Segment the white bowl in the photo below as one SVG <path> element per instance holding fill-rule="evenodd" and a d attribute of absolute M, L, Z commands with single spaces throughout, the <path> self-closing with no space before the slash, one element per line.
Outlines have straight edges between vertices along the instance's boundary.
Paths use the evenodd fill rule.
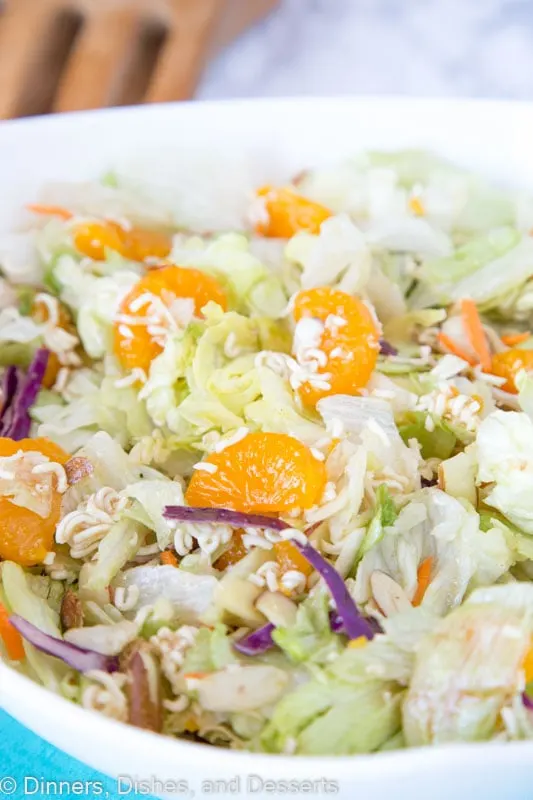
<path fill-rule="evenodd" d="M 216 153 L 218 158 L 251 156 L 262 169 L 295 172 L 303 167 L 352 154 L 363 148 L 425 147 L 505 181 L 533 186 L 533 105 L 447 100 L 357 98 L 255 101 L 170 105 L 24 120 L 0 124 L 0 231 L 7 231 L 21 205 L 33 199 L 44 181 L 94 179 L 116 164 L 134 163 L 139 155 L 164 163 L 172 152 L 185 164 L 191 151 Z M 111 721 L 66 702 L 0 663 L 0 696 L 4 709 L 35 732 L 68 753 L 111 776 L 131 776 L 120 783 L 125 797 L 135 781 L 148 781 L 137 789 L 161 796 L 202 796 L 203 780 L 234 781 L 218 791 L 217 798 L 264 797 L 303 794 L 379 800 L 444 800 L 470 798 L 475 794 L 483 800 L 520 800 L 532 797 L 533 742 L 443 746 L 356 757 L 318 758 L 259 755 L 235 752 L 165 738 Z M 291 789 L 268 781 L 298 781 Z"/>

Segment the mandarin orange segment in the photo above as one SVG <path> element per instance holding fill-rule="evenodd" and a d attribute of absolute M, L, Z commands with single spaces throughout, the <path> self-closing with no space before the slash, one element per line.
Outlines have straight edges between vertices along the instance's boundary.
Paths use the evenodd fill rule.
<path fill-rule="evenodd" d="M 313 571 L 313 568 L 307 560 L 290 540 L 283 540 L 275 543 L 273 548 L 280 571 L 281 576 L 287 572 L 294 570 L 299 571 L 307 577 L 309 577 Z"/>
<path fill-rule="evenodd" d="M 52 494 L 51 514 L 45 519 L 29 509 L 14 504 L 6 497 L 0 497 L 0 558 L 14 561 L 23 566 L 30 566 L 41 563 L 47 552 L 52 549 L 55 531 L 60 516 L 61 496 L 55 489 Z M 39 452 L 50 459 L 63 465 L 69 460 L 70 456 L 57 445 L 45 438 L 25 439 L 18 441 L 0 437 L 0 457 L 12 456 L 21 450 Z"/>
<path fill-rule="evenodd" d="M 335 394 L 357 394 L 368 382 L 375 367 L 379 351 L 379 332 L 375 321 L 370 311 L 360 298 L 329 287 L 319 287 L 299 292 L 295 299 L 293 312 L 296 323 L 305 318 L 312 318 L 320 321 L 324 325 L 318 349 L 326 356 L 324 366 L 318 366 L 316 372 L 317 376 L 323 376 L 323 381 L 328 385 L 316 386 L 311 382 L 303 383 L 298 390 L 304 404 L 313 405 L 323 397 Z"/>
<path fill-rule="evenodd" d="M 42 382 L 43 386 L 47 389 L 51 389 L 54 385 L 57 379 L 61 366 L 59 359 L 56 353 L 50 351 L 44 376 Z"/>
<path fill-rule="evenodd" d="M 148 258 L 153 259 L 165 259 L 170 253 L 172 245 L 171 238 L 162 232 L 133 228 L 125 232 L 123 238 L 124 254 L 126 258 L 136 261 L 143 261 Z"/>
<path fill-rule="evenodd" d="M 523 350 L 518 348 L 514 348 L 503 352 L 495 353 L 492 357 L 492 364 L 491 373 L 499 377 L 505 378 L 506 382 L 501 388 L 506 391 L 512 393 L 517 393 L 518 391 L 515 381 L 516 376 L 520 370 L 533 371 L 533 350 Z"/>
<path fill-rule="evenodd" d="M 289 187 L 275 188 L 265 186 L 258 190 L 257 195 L 264 200 L 264 218 L 259 221 L 256 226 L 256 231 L 265 237 L 284 238 L 290 238 L 300 231 L 306 231 L 313 234 L 319 234 L 322 223 L 332 215 L 331 211 L 325 207 L 299 194 Z"/>
<path fill-rule="evenodd" d="M 124 257 L 136 261 L 143 261 L 147 258 L 165 259 L 169 254 L 171 249 L 171 238 L 166 234 L 159 232 L 134 228 L 128 229 L 114 222 L 91 222 L 78 225 L 74 232 L 74 242 L 76 249 L 85 255 L 97 261 L 105 260 L 106 249 L 114 250 Z"/>
<path fill-rule="evenodd" d="M 169 266 L 151 271 L 138 281 L 121 303 L 117 320 L 114 326 L 114 351 L 124 370 L 138 368 L 148 372 L 151 361 L 163 351 L 165 330 L 171 331 L 174 324 L 172 312 L 173 302 L 180 299 L 191 299 L 194 303 L 194 314 L 201 317 L 201 310 L 209 301 L 213 301 L 226 310 L 227 302 L 224 290 L 214 278 L 198 270 L 173 266 Z M 144 297 L 146 304 L 139 301 Z"/>
<path fill-rule="evenodd" d="M 233 533 L 228 546 L 215 562 L 214 567 L 219 570 L 222 571 L 235 564 L 241 560 L 247 553 L 247 552 L 242 539 L 243 531 L 240 529 L 236 529 Z"/>
<path fill-rule="evenodd" d="M 123 255 L 122 228 L 118 225 L 114 223 L 104 223 L 93 222 L 81 224 L 75 228 L 74 235 L 74 244 L 76 249 L 91 259 L 99 261 L 105 260 L 105 251 L 108 249 L 116 251 Z"/>
<path fill-rule="evenodd" d="M 186 501 L 189 505 L 199 507 L 224 507 L 247 513 L 283 514 L 295 509 L 307 509 L 318 503 L 323 492 L 326 480 L 325 464 L 317 460 L 307 447 L 291 436 L 284 434 L 256 432 L 250 433 L 238 442 L 225 448 L 222 452 L 211 454 L 206 461 L 216 467 L 216 472 L 196 470 L 189 484 L 186 494 Z"/>
<path fill-rule="evenodd" d="M 36 299 L 32 304 L 31 311 L 31 315 L 34 320 L 41 324 L 47 322 L 50 316 L 48 307 L 42 299 Z M 65 330 L 75 330 L 71 316 L 68 310 L 63 303 L 57 301 L 58 316 L 57 323 L 58 326 Z"/>

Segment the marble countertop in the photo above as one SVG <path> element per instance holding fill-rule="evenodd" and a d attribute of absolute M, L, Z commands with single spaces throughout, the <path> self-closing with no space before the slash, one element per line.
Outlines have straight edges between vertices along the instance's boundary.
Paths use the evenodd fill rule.
<path fill-rule="evenodd" d="M 447 96 L 503 97 L 533 99 L 533 2 L 529 0 L 282 0 L 280 8 L 238 40 L 208 67 L 197 96 L 201 98 L 378 93 Z"/>

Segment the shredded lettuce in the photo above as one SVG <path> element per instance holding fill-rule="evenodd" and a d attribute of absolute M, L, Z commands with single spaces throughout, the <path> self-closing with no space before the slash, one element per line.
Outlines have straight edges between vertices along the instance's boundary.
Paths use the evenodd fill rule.
<path fill-rule="evenodd" d="M 454 282 L 467 277 L 475 273 L 487 264 L 504 255 L 518 245 L 521 237 L 518 231 L 510 227 L 493 229 L 486 234 L 477 237 L 458 247 L 451 257 L 425 262 L 419 277 L 431 284 Z"/>
<path fill-rule="evenodd" d="M 325 663 L 340 652 L 342 646 L 338 635 L 332 632 L 329 617 L 329 596 L 327 592 L 319 588 L 308 596 L 298 607 L 297 615 L 294 624 L 288 627 L 276 627 L 272 634 L 273 640 L 287 655 L 290 660 L 296 663 L 310 661 L 314 663 Z"/>
<path fill-rule="evenodd" d="M 296 753 L 301 755 L 370 753 L 378 749 L 401 728 L 401 692 L 394 692 L 394 684 L 369 680 L 358 685 L 344 683 L 324 675 L 310 681 L 289 694 L 278 703 L 269 722 L 261 736 L 261 744 L 267 752 L 279 753 L 284 751 L 288 740 L 296 740 Z"/>
<path fill-rule="evenodd" d="M 135 608 L 156 604 L 160 599 L 171 603 L 179 620 L 190 624 L 198 623 L 204 613 L 212 607 L 213 597 L 217 584 L 217 578 L 212 575 L 200 574 L 195 574 L 186 570 L 167 565 L 155 566 L 148 565 L 130 568 L 122 576 L 125 587 L 136 585 L 139 591 L 139 598 Z"/>
<path fill-rule="evenodd" d="M 362 557 L 367 552 L 382 539 L 385 534 L 385 528 L 393 525 L 398 515 L 393 501 L 385 484 L 381 484 L 378 488 L 376 494 L 376 510 L 367 530 L 358 555 Z"/>
<path fill-rule="evenodd" d="M 108 534 L 101 540 L 94 560 L 85 563 L 82 568 L 79 579 L 80 597 L 85 600 L 94 600 L 102 605 L 109 601 L 108 588 L 115 577 L 128 560 L 132 559 L 143 542 L 147 532 L 145 527 L 130 519 L 122 519 L 114 524 Z"/>
<path fill-rule="evenodd" d="M 484 502 L 500 511 L 515 525 L 527 534 L 533 534 L 533 504 L 531 492 L 531 477 L 533 470 L 533 421 L 526 413 L 497 410 L 487 417 L 479 427 L 476 443 L 478 464 L 477 481 L 478 485 L 488 485 L 484 492 Z"/>
<path fill-rule="evenodd" d="M 433 458 L 446 459 L 450 458 L 456 448 L 457 436 L 451 426 L 442 418 L 424 411 L 410 411 L 403 418 L 399 425 L 399 431 L 402 438 L 407 444 L 412 438 L 420 444 L 422 457 L 426 459 Z M 428 416 L 431 421 L 431 425 L 427 425 Z"/>
<path fill-rule="evenodd" d="M 278 278 L 251 253 L 249 243 L 245 236 L 231 233 L 222 235 L 210 242 L 204 242 L 201 238 L 195 237 L 185 241 L 177 237 L 170 257 L 173 263 L 204 270 L 212 274 L 227 285 L 232 299 L 238 311 L 259 315 L 267 315 L 274 319 L 281 316 L 287 304 L 287 298 Z"/>
<path fill-rule="evenodd" d="M 224 668 L 230 664 L 237 663 L 237 659 L 228 635 L 228 629 L 223 624 L 217 624 L 212 630 L 205 627 L 200 629 L 195 638 L 194 645 L 187 650 L 182 667 L 183 673 L 206 672 L 213 672 Z"/>
<path fill-rule="evenodd" d="M 244 410 L 244 416 L 247 423 L 251 423 L 259 429 L 269 432 L 287 433 L 310 446 L 324 436 L 325 430 L 319 420 L 313 419 L 311 414 L 301 409 L 298 404 L 295 395 L 287 381 L 267 366 L 256 367 L 256 373 L 260 391 L 260 397 L 246 406 Z"/>
<path fill-rule="evenodd" d="M 524 584 L 511 584 L 504 586 L 495 586 L 474 592 L 463 606 L 438 623 L 434 633 L 423 640 L 418 652 L 412 681 L 407 693 L 403 708 L 404 735 L 409 746 L 456 741 L 477 741 L 489 739 L 495 734 L 501 710 L 510 696 L 517 691 L 517 678 L 525 656 L 530 647 L 532 627 L 533 586 Z"/>
<path fill-rule="evenodd" d="M 1 586 L 8 609 L 31 623 L 44 632 L 57 638 L 61 638 L 59 626 L 59 615 L 46 600 L 33 590 L 30 583 L 29 577 L 19 565 L 9 561 L 4 561 L 1 566 L 0 572 Z M 66 666 L 61 662 L 36 650 L 33 646 L 25 641 L 24 647 L 29 664 L 40 682 L 53 691 L 59 692 L 61 682 L 67 671 Z"/>
<path fill-rule="evenodd" d="M 372 257 L 370 249 L 363 235 L 346 214 L 332 217 L 322 224 L 319 234 L 314 235 L 304 232 L 297 233 L 287 244 L 285 254 L 287 260 L 301 266 L 301 289 L 309 289 L 316 286 L 333 285 L 341 290 L 353 293 L 364 291 L 371 276 Z"/>
<path fill-rule="evenodd" d="M 436 285 L 426 286 L 424 290 L 412 296 L 416 305 L 448 304 L 469 296 L 484 310 L 496 309 L 511 291 L 523 286 L 527 280 L 533 276 L 533 242 L 529 236 L 519 239 L 515 246 L 494 257 L 474 272 L 453 282 L 440 283 Z"/>
<path fill-rule="evenodd" d="M 405 591 L 410 600 L 414 597 L 418 584 L 418 567 L 426 558 L 431 558 L 431 578 L 422 600 L 423 605 L 433 612 L 441 615 L 460 604 L 468 590 L 478 586 L 492 584 L 508 571 L 516 559 L 512 544 L 501 529 L 494 527 L 486 531 L 481 530 L 479 516 L 474 509 L 437 489 L 425 489 L 402 508 L 394 524 L 385 530 L 386 535 L 362 558 L 357 571 L 353 593 L 356 602 L 363 605 L 372 597 L 371 576 L 376 571 L 381 571 L 394 579 Z"/>
<path fill-rule="evenodd" d="M 173 539 L 173 531 L 167 519 L 162 515 L 166 506 L 175 505 L 183 505 L 183 489 L 178 482 L 162 478 L 157 480 L 144 480 L 128 485 L 121 494 L 136 501 L 133 508 L 126 512 L 127 516 L 132 517 L 149 528 L 155 531 L 160 550 L 167 548 Z"/>

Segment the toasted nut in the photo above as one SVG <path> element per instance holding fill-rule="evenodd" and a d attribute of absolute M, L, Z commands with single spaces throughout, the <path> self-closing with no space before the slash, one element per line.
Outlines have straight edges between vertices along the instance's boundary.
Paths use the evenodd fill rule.
<path fill-rule="evenodd" d="M 62 599 L 60 611 L 60 618 L 63 629 L 68 630 L 72 628 L 80 628 L 83 624 L 83 611 L 82 604 L 77 594 L 71 589 L 67 587 Z"/>
<path fill-rule="evenodd" d="M 70 459 L 65 465 L 65 471 L 69 485 L 74 485 L 86 477 L 94 472 L 94 465 L 86 458 L 79 456 Z"/>
<path fill-rule="evenodd" d="M 384 615 L 388 617 L 400 612 L 410 609 L 412 605 L 407 595 L 402 587 L 388 575 L 381 571 L 377 570 L 372 573 L 370 580 L 371 587 L 374 599 Z"/>
<path fill-rule="evenodd" d="M 157 732 L 162 730 L 161 680 L 159 666 L 149 643 L 138 638 L 128 646 L 121 656 L 121 670 L 125 671 L 129 678 L 126 688 L 129 704 L 129 714 L 128 721 L 135 726 Z"/>
<path fill-rule="evenodd" d="M 295 621 L 297 612 L 297 605 L 285 595 L 280 592 L 265 591 L 260 595 L 255 604 L 257 609 L 274 625 L 283 627 L 292 625 Z"/>

